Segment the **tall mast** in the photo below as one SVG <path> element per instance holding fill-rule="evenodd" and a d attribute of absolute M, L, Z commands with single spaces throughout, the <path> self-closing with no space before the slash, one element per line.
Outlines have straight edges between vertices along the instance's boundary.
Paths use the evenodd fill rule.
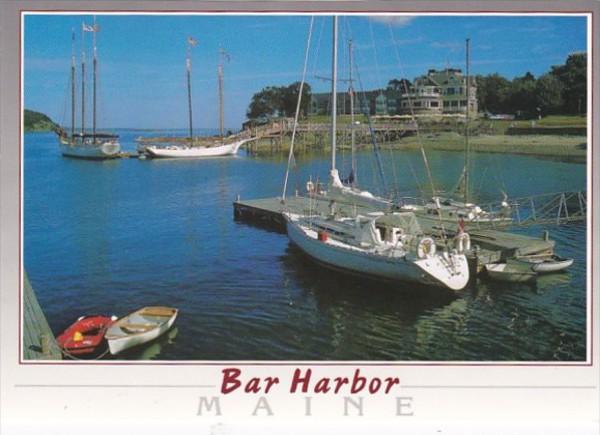
<path fill-rule="evenodd" d="M 76 30 L 72 29 L 72 56 L 71 61 L 72 59 L 71 66 L 71 138 L 75 137 L 74 136 L 75 126 L 75 71 L 76 67 L 75 60 L 75 50 L 74 46 L 75 42 L 75 31 Z"/>
<path fill-rule="evenodd" d="M 331 153 L 332 157 L 331 168 L 332 170 L 336 169 L 336 137 L 337 127 L 336 123 L 337 109 L 337 41 L 338 37 L 337 16 L 333 16 L 333 45 L 332 68 L 332 81 L 331 94 L 332 102 L 331 139 Z"/>
<path fill-rule="evenodd" d="M 86 24 L 82 23 L 82 53 L 81 72 L 82 70 L 81 87 L 82 90 L 81 95 L 81 131 L 82 137 L 85 132 L 85 29 L 84 25 Z"/>
<path fill-rule="evenodd" d="M 191 47 L 196 45 L 197 41 L 190 36 L 188 39 L 187 55 L 186 60 L 187 81 L 188 101 L 189 123 L 189 130 L 190 144 L 194 143 L 193 142 L 193 136 L 192 113 L 191 85 L 191 77 L 190 79 L 191 71 L 191 60 L 190 56 L 191 52 Z"/>
<path fill-rule="evenodd" d="M 93 36 L 93 118 L 92 139 L 95 144 L 96 140 L 96 96 L 97 84 L 96 86 L 97 78 L 97 59 L 96 36 L 97 27 L 96 24 L 96 18 L 94 15 L 93 32 L 92 30 Z"/>
<path fill-rule="evenodd" d="M 466 106 L 465 129 L 465 157 L 464 180 L 464 202 L 465 204 L 469 202 L 469 173 L 470 159 L 469 138 L 470 104 L 470 91 L 469 58 L 470 40 L 468 37 L 466 40 Z"/>
<path fill-rule="evenodd" d="M 353 54 L 352 38 L 349 41 L 349 88 L 350 100 L 351 122 L 351 162 L 352 172 L 354 180 L 352 184 L 356 183 L 357 177 L 357 173 L 355 149 L 355 129 L 354 96 L 353 80 L 352 76 L 353 62 L 352 58 Z"/>
<path fill-rule="evenodd" d="M 219 53 L 220 59 L 218 67 L 218 81 L 219 103 L 219 120 L 220 134 L 222 140 L 224 136 L 224 116 L 223 93 L 223 70 L 224 50 L 221 48 Z"/>

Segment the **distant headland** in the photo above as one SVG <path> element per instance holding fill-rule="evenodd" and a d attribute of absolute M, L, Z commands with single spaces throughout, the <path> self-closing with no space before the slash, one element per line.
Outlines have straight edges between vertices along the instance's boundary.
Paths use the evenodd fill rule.
<path fill-rule="evenodd" d="M 48 131 L 52 131 L 57 125 L 46 115 L 42 113 L 26 109 L 24 111 L 24 132 Z"/>

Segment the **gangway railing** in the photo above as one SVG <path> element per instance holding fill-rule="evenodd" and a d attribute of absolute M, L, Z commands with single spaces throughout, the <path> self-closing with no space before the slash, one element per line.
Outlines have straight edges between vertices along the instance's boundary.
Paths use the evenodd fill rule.
<path fill-rule="evenodd" d="M 541 224 L 554 224 L 558 225 L 571 222 L 584 221 L 587 215 L 587 199 L 585 191 L 574 191 L 570 192 L 553 193 L 530 196 L 507 200 L 503 203 L 494 203 L 482 205 L 482 209 L 494 215 L 501 213 L 503 208 L 506 216 L 506 202 L 510 207 L 510 214 L 511 220 L 498 220 L 497 222 L 491 221 L 496 226 L 509 226 L 513 225 L 522 226 Z"/>

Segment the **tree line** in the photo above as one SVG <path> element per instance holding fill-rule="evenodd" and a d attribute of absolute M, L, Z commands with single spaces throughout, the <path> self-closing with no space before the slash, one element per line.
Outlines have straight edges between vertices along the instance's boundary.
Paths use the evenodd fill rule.
<path fill-rule="evenodd" d="M 495 113 L 517 114 L 523 117 L 533 117 L 538 115 L 561 114 L 585 114 L 587 105 L 587 53 L 575 53 L 568 56 L 564 65 L 552 66 L 550 71 L 536 78 L 529 71 L 523 76 L 509 80 L 496 73 L 487 75 L 477 75 L 475 79 L 477 87 L 477 95 L 479 111 Z M 258 121 L 280 116 L 293 117 L 295 114 L 300 85 L 299 81 L 286 86 L 269 86 L 254 94 L 246 113 L 248 119 Z M 387 90 L 404 92 L 413 88 L 412 82 L 405 78 L 389 80 Z M 311 89 L 309 83 L 304 84 L 301 106 L 301 114 L 307 116 L 310 107 Z"/>
<path fill-rule="evenodd" d="M 568 56 L 564 65 L 552 66 L 550 71 L 535 78 L 529 71 L 523 76 L 509 80 L 497 74 L 492 74 L 484 76 L 476 75 L 477 93 L 479 110 L 497 113 L 521 114 L 525 117 L 539 114 L 543 115 L 554 114 L 585 114 L 587 105 L 587 55 L 583 53 L 576 53 Z"/>
<path fill-rule="evenodd" d="M 252 98 L 246 114 L 248 119 L 258 121 L 268 118 L 277 117 L 291 117 L 295 116 L 298 97 L 301 83 L 295 82 L 287 86 L 276 87 L 272 86 L 266 87 L 254 94 Z M 305 117 L 308 113 L 308 110 L 310 106 L 311 88 L 309 84 L 305 83 L 303 87 L 301 106 L 301 112 Z"/>

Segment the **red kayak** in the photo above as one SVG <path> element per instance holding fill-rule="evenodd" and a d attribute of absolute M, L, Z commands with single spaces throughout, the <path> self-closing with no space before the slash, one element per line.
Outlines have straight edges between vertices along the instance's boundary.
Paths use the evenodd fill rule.
<path fill-rule="evenodd" d="M 97 315 L 90 315 L 81 317 L 56 338 L 60 347 L 68 354 L 80 356 L 94 354 L 106 345 L 104 338 L 105 333 L 108 327 L 115 321 L 109 317 Z"/>

